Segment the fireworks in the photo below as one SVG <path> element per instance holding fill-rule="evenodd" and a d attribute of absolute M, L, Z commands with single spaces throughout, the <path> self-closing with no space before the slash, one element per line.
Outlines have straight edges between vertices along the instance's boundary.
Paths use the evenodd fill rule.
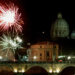
<path fill-rule="evenodd" d="M 16 5 L 15 7 L 14 4 L 10 4 L 12 5 L 0 6 L 0 27 L 2 31 L 5 31 L 10 29 L 14 29 L 14 31 L 18 33 L 18 32 L 22 32 L 22 26 L 23 22 L 21 17 L 21 13 L 19 13 L 19 9 Z"/>
<path fill-rule="evenodd" d="M 18 36 L 14 39 L 19 43 L 23 42 L 22 41 L 22 39 Z"/>
<path fill-rule="evenodd" d="M 9 36 L 3 35 L 0 42 L 0 47 L 1 45 L 3 49 L 1 50 L 8 50 L 6 49 L 12 50 L 15 54 L 15 50 L 18 48 L 22 48 L 21 47 L 20 43 L 22 42 L 17 42 L 17 39 L 15 38 L 13 39 Z"/>
<path fill-rule="evenodd" d="M 10 56 L 14 56 L 12 55 L 16 53 L 14 52 L 18 49 L 16 48 L 22 48 L 21 45 L 22 41 L 23 42 L 21 38 L 18 36 L 16 35 L 20 35 L 18 34 L 22 32 L 22 25 L 24 24 L 22 18 L 21 17 L 21 13 L 19 12 L 19 8 L 13 4 L 11 2 L 10 4 L 2 5 L 0 5 L 0 31 L 5 32 L 3 33 L 7 33 L 5 34 L 1 37 L 0 38 L 0 43 L 1 51 L 2 57 L 4 55 L 6 56 L 2 58 L 0 56 L 0 59 L 4 60 L 3 59 L 6 57 L 8 60 Z M 5 51 L 5 54 L 4 53 Z"/>

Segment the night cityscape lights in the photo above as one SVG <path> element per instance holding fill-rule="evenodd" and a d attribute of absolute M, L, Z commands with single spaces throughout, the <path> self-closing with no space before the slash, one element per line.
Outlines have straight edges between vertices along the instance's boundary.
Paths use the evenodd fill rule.
<path fill-rule="evenodd" d="M 39 3 L 31 0 L 30 1 L 22 0 L 0 0 L 0 75 L 75 75 L 75 20 L 74 22 L 75 17 L 75 10 L 74 12 L 72 11 L 70 3 L 69 6 L 68 6 L 68 2 L 66 6 L 65 7 L 65 2 L 63 3 L 57 3 L 53 1 L 53 5 L 49 0 L 49 5 L 47 4 L 46 6 L 46 0 L 44 4 L 43 2 L 45 1 L 43 0 L 41 4 L 41 0 L 40 1 Z M 63 10 L 66 8 L 68 10 Z M 61 6 L 63 4 L 62 8 Z M 68 7 L 66 7 L 67 5 Z M 73 16 L 74 18 L 72 18 Z M 74 11 L 74 8 L 73 9 Z"/>
<path fill-rule="evenodd" d="M 1 45 L 3 49 L 1 50 L 5 50 L 9 49 L 13 51 L 15 54 L 15 51 L 16 49 L 21 47 L 20 44 L 22 41 L 20 41 L 21 39 L 17 42 L 17 38 L 16 40 L 11 38 L 10 36 L 3 35 L 3 37 L 1 37 L 2 42 L 1 40 L 0 43 L 0 47 Z"/>

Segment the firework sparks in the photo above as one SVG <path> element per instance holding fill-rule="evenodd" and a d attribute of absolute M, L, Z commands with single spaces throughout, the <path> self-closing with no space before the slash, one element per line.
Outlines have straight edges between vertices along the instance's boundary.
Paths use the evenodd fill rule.
<path fill-rule="evenodd" d="M 18 35 L 15 40 L 17 40 L 17 42 L 21 43 L 22 41 L 22 40 Z"/>
<path fill-rule="evenodd" d="M 21 48 L 20 42 L 16 42 L 18 41 L 14 39 L 16 38 L 13 39 L 9 36 L 4 35 L 1 37 L 0 46 L 2 46 L 2 50 L 12 50 L 15 54 L 15 50 L 18 48 Z"/>
<path fill-rule="evenodd" d="M 9 5 L 3 6 L 1 4 L 0 9 L 0 27 L 2 31 L 9 30 L 9 28 L 14 29 L 14 31 L 18 33 L 18 32 L 22 32 L 22 26 L 23 22 L 21 17 L 21 13 L 19 13 L 19 9 L 16 5 L 15 7 L 14 4 Z"/>

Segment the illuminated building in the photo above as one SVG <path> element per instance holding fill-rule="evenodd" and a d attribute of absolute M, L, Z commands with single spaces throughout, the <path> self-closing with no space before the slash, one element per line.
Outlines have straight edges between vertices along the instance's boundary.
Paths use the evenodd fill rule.
<path fill-rule="evenodd" d="M 56 38 L 64 38 L 69 36 L 69 26 L 67 22 L 63 19 L 61 14 L 59 13 L 57 17 L 58 17 L 54 23 L 52 24 L 51 29 L 51 36 L 53 39 Z"/>
<path fill-rule="evenodd" d="M 4 51 L 0 49 L 0 61 L 14 61 L 15 57 L 13 52 L 11 51 L 13 50 L 8 50 L 10 51 L 6 50 Z"/>
<path fill-rule="evenodd" d="M 52 61 L 58 58 L 58 55 L 59 45 L 55 43 L 51 42 L 39 42 L 41 43 L 37 43 L 33 45 L 31 45 L 30 49 L 27 50 L 27 53 L 29 61 Z"/>
<path fill-rule="evenodd" d="M 74 30 L 71 34 L 71 39 L 75 39 L 75 32 Z"/>

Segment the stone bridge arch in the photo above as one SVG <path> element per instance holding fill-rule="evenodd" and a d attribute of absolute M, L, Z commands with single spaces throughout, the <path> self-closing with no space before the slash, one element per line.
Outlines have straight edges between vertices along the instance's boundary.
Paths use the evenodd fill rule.
<path fill-rule="evenodd" d="M 69 67 L 75 67 L 75 64 L 64 64 L 61 68 L 60 72 L 66 68 Z"/>
<path fill-rule="evenodd" d="M 44 67 L 40 66 L 33 66 L 31 67 L 24 73 L 29 74 L 41 74 L 48 75 L 48 73 L 46 69 Z"/>
<path fill-rule="evenodd" d="M 68 75 L 75 74 L 75 64 L 66 64 L 61 67 L 61 71 L 60 71 L 59 75 Z"/>
<path fill-rule="evenodd" d="M 12 65 L 8 64 L 10 65 L 6 64 L 0 64 L 0 75 L 14 75 L 14 74 L 13 70 Z"/>
<path fill-rule="evenodd" d="M 4 70 L 7 71 L 12 71 L 13 73 L 13 69 L 12 65 L 8 64 L 0 64 L 0 72 Z"/>
<path fill-rule="evenodd" d="M 27 64 L 27 69 L 25 71 L 29 70 L 30 68 L 35 67 L 37 66 L 42 68 L 48 72 L 49 72 L 49 68 L 53 65 L 49 64 L 29 64 L 28 66 Z"/>

